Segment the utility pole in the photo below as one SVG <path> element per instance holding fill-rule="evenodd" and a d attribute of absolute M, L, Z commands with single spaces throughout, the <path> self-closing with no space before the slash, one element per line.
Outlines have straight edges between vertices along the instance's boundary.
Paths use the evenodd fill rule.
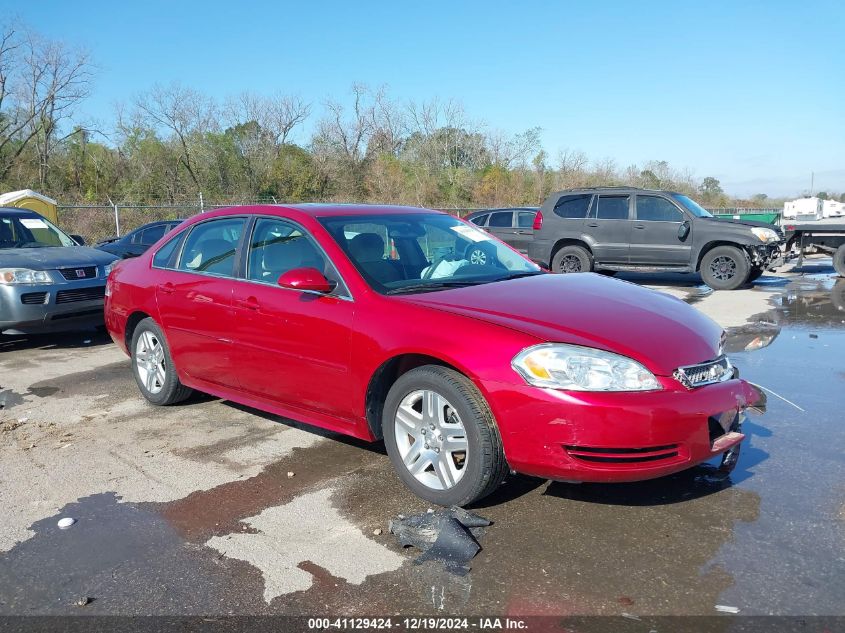
<path fill-rule="evenodd" d="M 811 182 L 810 193 L 810 197 L 813 197 L 814 191 L 814 172 L 811 172 Z"/>
<path fill-rule="evenodd" d="M 109 196 L 107 197 L 111 206 L 113 207 L 114 212 L 114 216 L 116 231 L 116 236 L 119 237 L 121 236 L 120 227 L 119 213 L 117 204 L 112 201 Z"/>

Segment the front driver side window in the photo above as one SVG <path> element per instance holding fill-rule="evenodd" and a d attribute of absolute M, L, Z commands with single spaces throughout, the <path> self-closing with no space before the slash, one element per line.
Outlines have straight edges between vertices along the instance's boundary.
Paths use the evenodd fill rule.
<path fill-rule="evenodd" d="M 338 273 L 311 237 L 307 235 L 297 226 L 284 220 L 272 218 L 258 218 L 255 224 L 250 242 L 246 279 L 276 285 L 281 274 L 297 268 L 314 268 L 321 272 L 326 278 L 338 285 L 333 294 L 346 294 Z"/>
<path fill-rule="evenodd" d="M 178 266 L 179 270 L 223 276 L 233 276 L 234 272 L 235 257 L 239 240 L 244 228 L 245 218 L 226 218 L 204 222 L 195 226 L 187 237 Z"/>
<path fill-rule="evenodd" d="M 657 196 L 648 196 L 638 195 L 636 205 L 636 215 L 638 220 L 645 221 L 682 222 L 684 218 L 680 210 L 673 204 L 664 198 Z"/>

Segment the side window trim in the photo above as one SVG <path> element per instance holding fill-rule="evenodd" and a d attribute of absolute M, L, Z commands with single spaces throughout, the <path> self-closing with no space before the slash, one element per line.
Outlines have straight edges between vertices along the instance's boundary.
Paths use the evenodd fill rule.
<path fill-rule="evenodd" d="M 232 216 L 220 216 L 201 221 L 188 227 L 172 238 L 176 240 L 182 241 L 175 250 L 168 260 L 166 267 L 156 266 L 152 265 L 152 261 L 155 257 L 155 253 L 151 261 L 151 267 L 171 271 L 217 278 L 236 279 L 240 271 L 240 256 L 239 254 L 242 250 L 246 228 L 249 224 L 249 215 L 234 215 Z M 185 244 L 189 236 L 196 228 L 215 221 L 238 219 L 244 220 L 244 229 L 235 248 L 235 258 L 233 266 L 233 275 L 227 275 L 213 274 L 207 272 L 182 269 L 178 267 L 182 257 Z M 171 241 L 167 241 L 156 253 L 167 246 Z"/>
<path fill-rule="evenodd" d="M 182 247 L 188 230 L 180 232 L 164 243 L 153 255 L 150 261 L 151 265 L 151 268 L 162 270 L 175 270 L 175 263 L 181 254 Z M 156 265 L 155 263 L 155 259 L 159 252 L 160 252 L 169 246 L 173 242 L 177 242 L 173 252 L 169 256 L 164 266 Z"/>
<path fill-rule="evenodd" d="M 355 301 L 348 284 L 335 263 L 312 233 L 298 222 L 288 217 L 269 215 L 251 215 L 244 236 L 237 264 L 238 276 L 234 280 L 242 282 L 277 288 L 282 291 L 302 292 L 294 289 L 284 288 L 275 283 L 268 282 L 251 279 L 247 276 L 249 254 L 255 226 L 260 219 L 266 219 L 284 222 L 301 231 L 302 235 L 308 238 L 332 267 L 340 280 L 338 287 L 342 286 L 343 292 L 335 294 L 336 288 L 326 295 L 349 301 Z"/>

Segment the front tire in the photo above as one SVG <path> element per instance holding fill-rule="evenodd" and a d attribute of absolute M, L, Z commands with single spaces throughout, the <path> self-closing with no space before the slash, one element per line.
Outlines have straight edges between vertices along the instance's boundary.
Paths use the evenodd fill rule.
<path fill-rule="evenodd" d="M 582 247 L 573 245 L 561 247 L 554 255 L 552 262 L 552 272 L 559 273 L 570 273 L 591 272 L 593 269 L 593 259 L 590 253 Z"/>
<path fill-rule="evenodd" d="M 748 283 L 752 282 L 756 280 L 763 275 L 764 271 L 763 269 L 755 266 L 751 268 L 748 278 Z"/>
<path fill-rule="evenodd" d="M 131 355 L 133 374 L 139 389 L 146 400 L 155 405 L 164 406 L 177 403 L 186 399 L 191 395 L 193 389 L 183 386 L 178 378 L 164 334 L 152 318 L 147 318 L 142 320 L 136 327 L 133 333 L 131 345 Z"/>
<path fill-rule="evenodd" d="M 734 246 L 718 246 L 707 252 L 702 259 L 700 270 L 702 278 L 707 285 L 715 290 L 735 290 L 747 282 L 751 269 L 749 258 L 745 252 Z"/>
<path fill-rule="evenodd" d="M 433 365 L 426 365 L 408 371 L 395 382 L 387 395 L 382 422 L 385 446 L 391 461 L 400 479 L 417 496 L 441 506 L 464 506 L 480 499 L 494 491 L 503 480 L 508 470 L 499 433 L 488 405 L 473 384 L 463 375 L 451 369 Z"/>

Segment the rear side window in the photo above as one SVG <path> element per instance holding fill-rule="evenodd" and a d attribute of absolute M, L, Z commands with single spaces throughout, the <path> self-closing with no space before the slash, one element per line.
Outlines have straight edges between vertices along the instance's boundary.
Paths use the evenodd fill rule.
<path fill-rule="evenodd" d="M 587 214 L 592 196 L 588 194 L 583 194 L 579 195 L 570 195 L 562 196 L 555 205 L 554 209 L 554 213 L 560 217 L 566 219 L 584 219 Z"/>
<path fill-rule="evenodd" d="M 518 212 L 518 228 L 532 228 L 535 216 L 536 216 L 536 212 Z"/>
<path fill-rule="evenodd" d="M 513 219 L 513 213 L 509 211 L 507 212 L 496 212 L 491 214 L 488 227 L 498 227 L 500 228 L 505 227 L 509 228 L 512 227 Z"/>
<path fill-rule="evenodd" d="M 171 239 L 160 248 L 154 255 L 152 263 L 154 267 L 161 268 L 167 268 L 172 266 L 172 261 L 174 256 L 185 235 L 185 231 Z"/>
<path fill-rule="evenodd" d="M 629 196 L 599 196 L 598 201 L 596 217 L 599 219 L 606 219 L 627 220 L 629 217 Z"/>
<path fill-rule="evenodd" d="M 680 210 L 673 204 L 664 198 L 657 196 L 646 196 L 638 195 L 636 201 L 636 216 L 638 220 L 647 221 L 682 222 L 684 218 Z"/>
<path fill-rule="evenodd" d="M 486 221 L 490 214 L 484 214 L 474 217 L 469 220 L 474 224 L 481 226 L 485 225 Z"/>
<path fill-rule="evenodd" d="M 145 245 L 151 245 L 158 241 L 163 235 L 164 237 L 166 225 L 162 224 L 160 225 L 154 226 L 143 230 L 140 240 L 140 244 Z"/>
<path fill-rule="evenodd" d="M 235 257 L 239 240 L 243 231 L 245 222 L 244 218 L 226 218 L 204 222 L 194 227 L 186 239 L 179 263 L 178 269 L 190 272 L 198 272 L 222 276 L 233 276 L 234 272 Z"/>

